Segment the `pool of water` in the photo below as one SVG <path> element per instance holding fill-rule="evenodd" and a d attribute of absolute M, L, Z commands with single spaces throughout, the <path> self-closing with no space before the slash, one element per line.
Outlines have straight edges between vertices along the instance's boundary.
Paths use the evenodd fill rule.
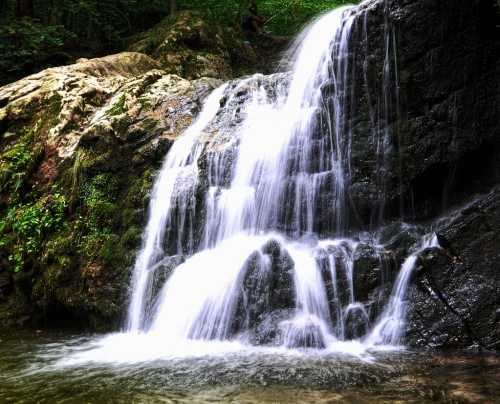
<path fill-rule="evenodd" d="M 235 346 L 226 346 L 208 353 L 196 352 L 190 354 L 148 356 L 148 341 L 139 339 L 127 340 L 127 350 L 120 346 L 123 337 L 86 335 L 72 336 L 53 333 L 21 333 L 0 336 L 0 402 L 32 403 L 131 402 L 198 403 L 355 403 L 414 402 L 485 403 L 500 402 L 500 357 L 493 355 L 455 353 L 441 354 L 426 352 L 395 351 L 357 352 L 284 351 L 270 349 L 250 350 Z M 143 353 L 139 356 L 131 354 L 136 352 Z"/>

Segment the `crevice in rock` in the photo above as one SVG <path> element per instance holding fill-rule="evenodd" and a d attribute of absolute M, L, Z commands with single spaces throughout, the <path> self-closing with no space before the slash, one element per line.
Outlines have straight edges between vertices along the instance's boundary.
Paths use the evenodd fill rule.
<path fill-rule="evenodd" d="M 426 274 L 426 278 L 429 282 L 429 286 L 432 291 L 445 307 L 448 310 L 455 316 L 457 317 L 459 321 L 463 324 L 464 329 L 467 334 L 469 339 L 484 349 L 489 349 L 489 347 L 483 342 L 481 338 L 476 335 L 468 321 L 464 318 L 460 314 L 448 301 L 444 294 L 436 284 L 434 280 L 430 274 Z"/>

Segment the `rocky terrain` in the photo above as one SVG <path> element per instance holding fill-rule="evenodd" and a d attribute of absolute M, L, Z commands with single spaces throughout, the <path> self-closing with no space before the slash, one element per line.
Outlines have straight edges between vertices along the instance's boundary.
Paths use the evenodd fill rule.
<path fill-rule="evenodd" d="M 128 271 L 140 242 L 148 195 L 154 175 L 171 143 L 191 122 L 200 109 L 204 97 L 221 82 L 207 78 L 191 81 L 163 72 L 157 62 L 145 55 L 137 53 L 124 53 L 103 58 L 90 60 L 66 67 L 50 69 L 0 89 L 0 112 L 2 132 L 1 177 L 2 197 L 1 308 L 0 313 L 4 323 L 21 325 L 33 322 L 80 323 L 99 327 L 114 318 L 119 320 L 127 293 Z"/>
<path fill-rule="evenodd" d="M 355 273 L 363 287 L 355 292 L 365 302 L 373 301 L 371 317 L 379 313 L 381 300 L 386 300 L 399 267 L 425 230 L 437 231 L 443 248 L 422 251 L 409 295 L 407 334 L 409 344 L 426 347 L 499 349 L 500 337 L 500 221 L 499 212 L 500 88 L 500 16 L 495 0 L 368 0 L 361 5 L 355 19 L 352 44 L 349 125 L 352 138 L 352 167 L 348 191 L 351 230 L 380 230 L 384 254 L 362 247 L 355 261 Z M 95 329 L 116 328 L 123 318 L 131 265 L 139 246 L 151 184 L 170 143 L 191 123 L 208 93 L 223 81 L 245 72 L 244 66 L 263 59 L 244 43 L 231 43 L 224 32 L 215 30 L 189 13 L 176 22 L 181 29 L 169 30 L 171 22 L 135 39 L 128 52 L 48 70 L 0 88 L 0 323 L 5 326 L 35 325 L 89 327 Z M 265 252 L 283 266 L 275 283 L 281 286 L 274 305 L 275 310 L 286 310 L 291 291 L 286 281 L 286 253 L 271 244 Z M 217 132 L 217 126 L 207 135 L 211 143 L 227 144 L 230 134 Z M 272 87 L 284 77 L 277 75 L 266 78 Z M 254 289 L 251 273 L 245 281 L 249 291 Z M 387 265 L 382 276 L 380 256 Z"/>

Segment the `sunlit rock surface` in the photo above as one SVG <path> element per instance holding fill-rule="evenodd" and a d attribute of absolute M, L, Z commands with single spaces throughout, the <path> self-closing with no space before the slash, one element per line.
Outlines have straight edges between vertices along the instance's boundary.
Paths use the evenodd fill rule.
<path fill-rule="evenodd" d="M 155 172 L 170 145 L 192 121 L 205 97 L 219 82 L 214 79 L 187 80 L 165 73 L 157 62 L 145 55 L 137 53 L 121 53 L 68 66 L 50 69 L 0 88 L 0 126 L 2 154 L 0 158 L 1 182 L 1 209 L 4 222 L 0 267 L 0 317 L 5 325 L 11 324 L 72 322 L 94 327 L 108 327 L 119 322 L 127 287 L 128 268 L 138 246 L 149 192 Z M 34 230 L 20 235 L 12 227 L 17 225 L 16 220 L 5 220 L 8 212 L 24 218 L 34 206 L 53 211 L 52 195 L 61 195 L 60 200 L 66 211 L 64 219 L 56 228 L 39 230 L 35 222 L 28 224 Z M 18 251 L 19 273 L 14 274 L 13 251 Z M 36 231 L 43 231 L 43 238 L 37 238 Z M 47 223 L 51 223 L 51 215 L 47 214 Z M 10 237 L 17 233 L 17 241 Z"/>

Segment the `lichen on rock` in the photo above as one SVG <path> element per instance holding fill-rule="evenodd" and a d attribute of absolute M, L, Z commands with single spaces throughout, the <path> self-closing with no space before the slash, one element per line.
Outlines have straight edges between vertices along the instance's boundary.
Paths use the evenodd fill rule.
<path fill-rule="evenodd" d="M 204 99 L 220 82 L 215 79 L 203 78 L 191 81 L 166 73 L 156 61 L 143 54 L 128 52 L 47 70 L 0 88 L 0 139 L 2 150 L 0 157 L 0 274 L 2 278 L 2 292 L 0 296 L 0 322 L 4 324 L 25 323 L 65 325 L 73 323 L 94 328 L 109 328 L 119 320 L 127 293 L 127 281 L 136 250 L 140 245 L 149 192 L 157 170 L 170 145 L 192 121 Z"/>

